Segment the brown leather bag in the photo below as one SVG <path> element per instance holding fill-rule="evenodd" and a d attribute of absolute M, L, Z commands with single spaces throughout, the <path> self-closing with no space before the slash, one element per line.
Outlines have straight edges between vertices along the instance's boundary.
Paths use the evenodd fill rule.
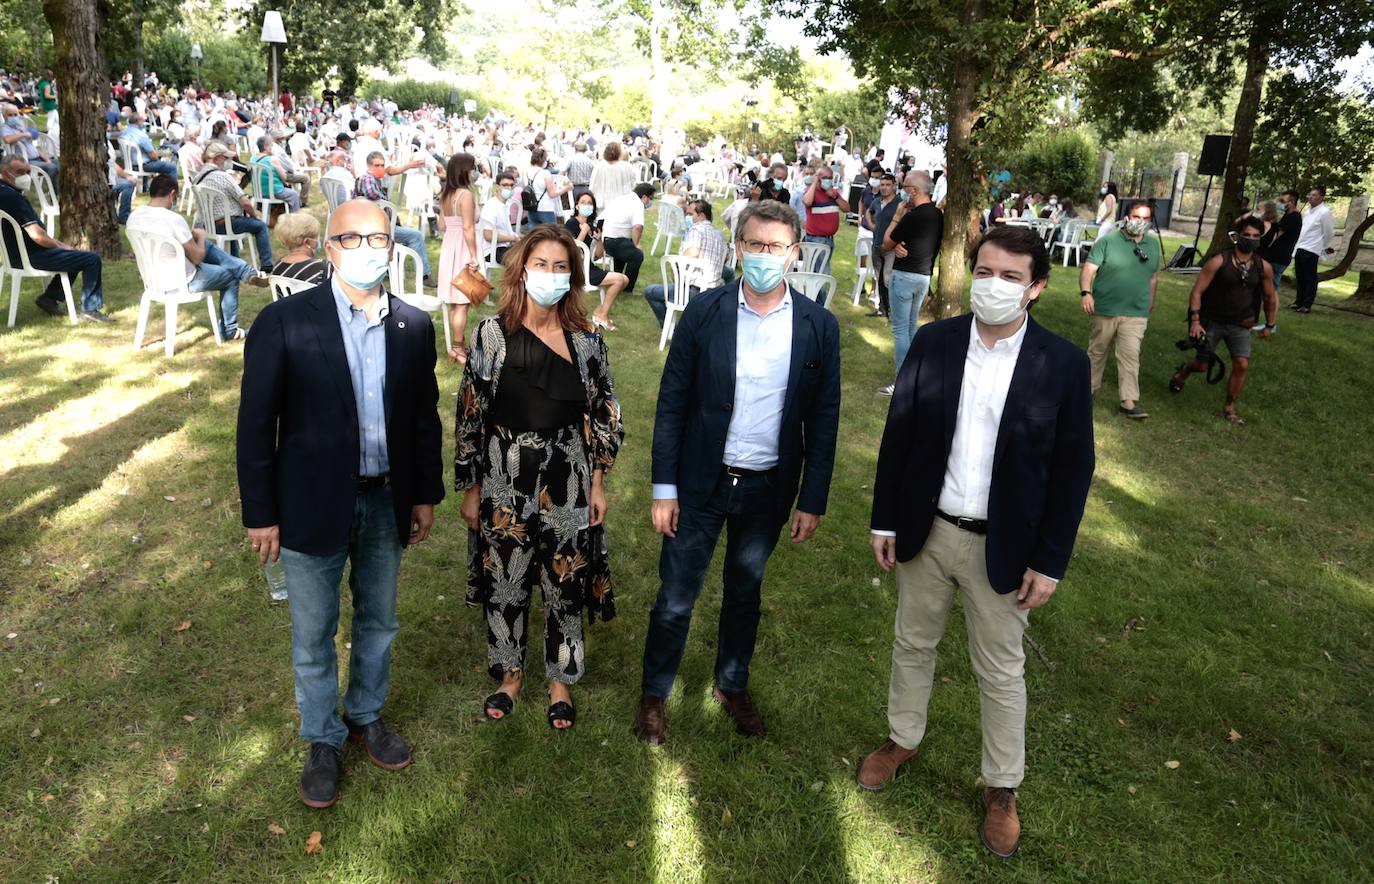
<path fill-rule="evenodd" d="M 450 283 L 464 295 L 472 306 L 479 306 L 486 301 L 494 287 L 483 274 L 476 272 L 469 266 L 465 265 L 458 275 Z"/>

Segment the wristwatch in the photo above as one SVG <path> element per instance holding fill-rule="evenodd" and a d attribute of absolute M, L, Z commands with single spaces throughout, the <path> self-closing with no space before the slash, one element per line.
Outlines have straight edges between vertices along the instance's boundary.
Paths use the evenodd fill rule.
<path fill-rule="evenodd" d="M 1084 289 L 1080 291 L 1080 298 L 1085 297 L 1093 295 L 1092 294 L 1091 290 Z"/>

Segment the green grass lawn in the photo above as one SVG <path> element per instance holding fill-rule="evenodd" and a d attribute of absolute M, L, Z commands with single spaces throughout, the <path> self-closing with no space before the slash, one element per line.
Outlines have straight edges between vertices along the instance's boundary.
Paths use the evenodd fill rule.
<path fill-rule="evenodd" d="M 882 739 L 895 587 L 868 554 L 867 523 L 876 450 L 888 402 L 874 391 L 892 377 L 890 333 L 845 296 L 852 281 L 852 229 L 845 230 L 835 265 L 844 356 L 842 430 L 829 512 L 811 543 L 780 546 L 771 563 L 752 689 L 770 727 L 767 739 L 744 741 L 709 697 L 720 571 L 712 570 L 670 712 L 669 744 L 652 750 L 630 734 L 659 545 L 648 519 L 651 424 L 662 357 L 650 311 L 637 295 L 623 298 L 608 342 L 629 433 L 610 484 L 610 535 L 621 617 L 589 631 L 589 675 L 575 691 L 580 723 L 567 735 L 548 729 L 539 684 L 528 685 L 511 721 L 483 723 L 485 636 L 479 614 L 463 606 L 465 543 L 454 496 L 442 504 L 434 537 L 405 556 L 388 720 L 412 743 L 417 763 L 403 773 L 383 773 L 350 748 L 341 803 L 326 813 L 304 809 L 294 794 L 304 746 L 297 740 L 286 607 L 272 605 L 239 521 L 233 457 L 242 345 L 215 346 L 201 309 L 184 308 L 176 358 L 163 358 L 156 313 L 144 351 L 130 349 L 140 287 L 131 257 L 105 268 L 107 304 L 118 324 L 72 328 L 37 311 L 37 284 L 25 284 L 17 327 L 0 333 L 0 729 L 7 747 L 0 759 L 0 848 L 11 880 L 662 881 L 959 881 L 996 875 L 1016 880 L 1370 880 L 1374 773 L 1374 465 L 1368 397 L 1374 322 L 1345 313 L 1282 314 L 1277 338 L 1257 344 L 1241 428 L 1221 421 L 1222 389 L 1195 382 L 1178 397 L 1166 392 L 1191 279 L 1166 276 L 1143 356 L 1144 424 L 1117 418 L 1112 367 L 1097 408 L 1098 469 L 1073 564 L 1052 603 L 1032 616 L 1028 775 L 1021 794 L 1023 848 L 1011 863 L 995 861 L 977 844 L 978 698 L 961 626 L 951 623 L 922 755 L 881 795 L 860 794 L 853 782 L 856 763 Z M 1086 343 L 1075 270 L 1057 266 L 1036 318 L 1064 336 Z M 444 422 L 451 433 L 459 371 L 438 366 Z M 245 288 L 240 312 L 250 325 L 265 291 Z M 322 832 L 323 853 L 303 851 L 311 831 Z M 657 258 L 649 259 L 640 285 L 658 280 Z"/>

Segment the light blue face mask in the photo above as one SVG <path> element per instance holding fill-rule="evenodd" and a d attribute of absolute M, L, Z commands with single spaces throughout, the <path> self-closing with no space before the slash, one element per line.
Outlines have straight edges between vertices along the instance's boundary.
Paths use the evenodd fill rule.
<path fill-rule="evenodd" d="M 782 282 L 788 262 L 784 257 L 776 256 L 766 253 L 748 253 L 743 256 L 743 275 L 745 283 L 752 291 L 762 294 L 773 291 Z"/>
<path fill-rule="evenodd" d="M 810 186 L 813 182 L 815 176 L 809 175 L 804 175 L 803 182 L 806 186 Z"/>
<path fill-rule="evenodd" d="M 899 201 L 904 203 L 910 200 L 910 194 L 905 190 L 900 190 L 897 194 Z"/>
<path fill-rule="evenodd" d="M 773 186 L 776 191 L 782 190 L 784 186 L 784 182 L 780 179 L 773 179 Z"/>
<path fill-rule="evenodd" d="M 536 303 L 544 307 L 551 307 L 557 304 L 567 293 L 570 287 L 570 274 L 526 270 L 525 290 Z"/>
<path fill-rule="evenodd" d="M 577 207 L 580 216 L 586 218 L 591 216 L 595 210 L 593 205 L 583 204 Z"/>
<path fill-rule="evenodd" d="M 339 249 L 340 257 L 339 263 L 334 265 L 335 270 L 343 280 L 356 289 L 372 289 L 389 271 L 389 250 L 385 248 L 375 248 L 363 245 L 355 249 Z"/>
<path fill-rule="evenodd" d="M 513 188 L 501 188 L 500 191 L 501 197 L 503 201 L 508 201 L 512 197 L 513 193 Z"/>

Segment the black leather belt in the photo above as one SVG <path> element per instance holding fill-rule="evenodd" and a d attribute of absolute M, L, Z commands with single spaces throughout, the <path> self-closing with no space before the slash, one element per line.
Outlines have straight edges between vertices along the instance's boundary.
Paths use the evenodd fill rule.
<path fill-rule="evenodd" d="M 723 469 L 727 475 L 736 478 L 741 478 L 763 476 L 768 475 L 774 472 L 776 468 L 770 468 L 766 470 L 753 470 L 736 467 L 728 465 L 724 465 Z"/>
<path fill-rule="evenodd" d="M 356 478 L 356 486 L 358 494 L 363 494 L 368 492 L 386 487 L 389 480 L 389 476 L 360 476 Z"/>
<path fill-rule="evenodd" d="M 988 527 L 987 519 L 974 519 L 966 517 L 954 516 L 937 509 L 937 516 L 961 529 L 980 535 L 986 535 Z"/>

